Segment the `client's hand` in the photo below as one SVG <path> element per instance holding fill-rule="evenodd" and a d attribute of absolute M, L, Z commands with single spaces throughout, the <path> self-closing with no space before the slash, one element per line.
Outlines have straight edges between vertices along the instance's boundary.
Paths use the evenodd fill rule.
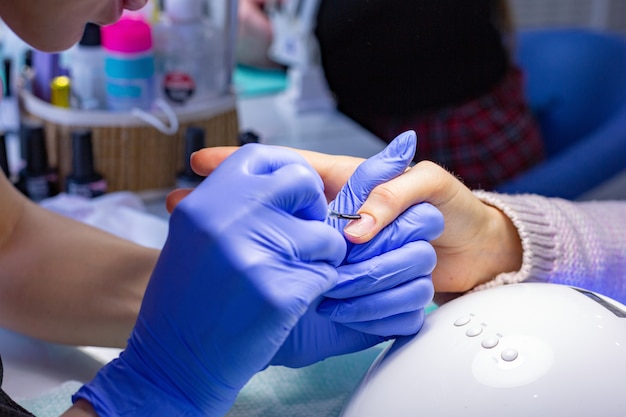
<path fill-rule="evenodd" d="M 105 366 L 92 381 L 81 388 L 73 399 L 87 399 L 102 417 L 126 415 L 145 416 L 202 415 L 219 416 L 225 414 L 246 382 L 256 373 L 267 366 L 311 305 L 338 282 L 337 267 L 345 257 L 346 246 L 341 234 L 323 222 L 328 211 L 320 178 L 301 157 L 290 151 L 258 145 L 248 145 L 232 156 L 178 205 L 171 216 L 169 235 L 146 291 L 140 313 L 126 349 L 117 360 Z M 340 340 L 323 340 L 322 343 L 339 344 Z"/>
<path fill-rule="evenodd" d="M 326 312 L 332 312 L 331 318 L 352 328 L 383 336 L 415 334 L 423 324 L 423 308 L 430 302 L 434 292 L 430 275 L 435 265 L 436 257 L 431 245 L 427 243 L 440 235 L 444 227 L 442 214 L 428 202 L 409 207 L 368 242 L 359 244 L 348 242 L 348 250 L 345 262 L 339 269 L 340 279 L 337 286 L 325 294 L 328 298 L 320 307 Z M 331 209 L 341 213 L 361 213 L 362 219 L 350 222 L 329 217 L 329 222 L 341 232 L 348 223 L 346 230 L 358 235 L 363 228 L 369 233 L 374 220 L 370 214 L 361 211 L 361 207 L 376 187 L 393 180 L 404 173 L 412 160 L 416 150 L 417 138 L 412 130 L 397 137 L 383 151 L 362 163 L 330 204 Z"/>
<path fill-rule="evenodd" d="M 445 228 L 441 236 L 431 242 L 437 254 L 437 264 L 432 275 L 435 291 L 440 292 L 463 292 L 489 280 L 499 273 L 520 270 L 522 259 L 522 251 L 520 238 L 509 217 L 497 209 L 482 202 L 465 186 L 455 177 L 435 163 L 428 161 L 422 161 L 392 181 L 382 184 L 372 191 L 360 210 L 360 214 L 369 213 L 378 222 L 385 224 L 412 205 L 422 202 L 427 202 L 438 208 L 444 216 Z M 359 242 L 363 239 L 370 239 L 368 234 L 350 240 Z"/>
<path fill-rule="evenodd" d="M 312 165 L 321 177 L 324 183 L 324 192 L 328 201 L 334 200 L 337 195 L 341 190 L 357 167 L 365 160 L 357 157 L 331 155 L 310 151 L 287 148 L 300 154 Z M 240 148 L 236 146 L 223 146 L 219 147 L 210 147 L 202 149 L 192 154 L 190 162 L 193 169 L 197 174 L 204 176 L 208 176 L 228 157 Z M 191 192 L 191 189 L 176 189 L 167 196 L 166 205 L 167 210 L 171 213 L 178 203 L 187 195 Z M 385 225 L 380 224 L 378 230 L 382 229 Z M 396 215 L 390 219 L 395 219 Z"/>
<path fill-rule="evenodd" d="M 437 254 L 437 265 L 432 274 L 435 292 L 464 292 L 502 272 L 515 271 L 521 267 L 522 251 L 519 235 L 509 218 L 495 208 L 484 204 L 454 176 L 433 162 L 422 161 L 401 175 L 374 188 L 359 211 L 363 215 L 369 214 L 374 219 L 369 232 L 357 236 L 346 234 L 347 238 L 354 243 L 367 242 L 409 207 L 422 202 L 427 202 L 435 206 L 444 214 L 445 226 L 443 234 L 432 242 Z M 330 155 L 314 152 L 296 150 L 313 166 L 323 179 L 327 198 L 332 199 L 364 160 L 360 158 Z M 208 175 L 229 155 L 238 148 L 232 147 L 205 148 L 194 154 L 192 160 L 193 169 L 201 175 Z M 186 194 L 186 190 L 177 190 L 168 198 L 168 207 L 172 207 Z"/>
<path fill-rule="evenodd" d="M 414 334 L 421 328 L 424 318 L 424 308 L 432 299 L 434 292 L 430 276 L 436 261 L 434 250 L 427 241 L 438 236 L 443 229 L 443 219 L 439 211 L 429 204 L 420 204 L 407 210 L 369 242 L 361 245 L 348 244 L 349 249 L 343 265 L 338 268 L 339 284 L 327 293 L 318 306 L 312 306 L 294 329 L 271 363 L 294 367 L 307 365 L 330 356 L 352 352 L 370 347 L 393 336 Z M 396 139 L 382 152 L 364 162 L 357 170 L 330 206 L 343 213 L 353 213 L 357 211 L 370 192 L 378 185 L 402 174 L 408 166 L 415 152 L 416 142 L 415 132 L 408 132 Z M 340 231 L 347 221 L 329 218 L 328 222 Z"/>

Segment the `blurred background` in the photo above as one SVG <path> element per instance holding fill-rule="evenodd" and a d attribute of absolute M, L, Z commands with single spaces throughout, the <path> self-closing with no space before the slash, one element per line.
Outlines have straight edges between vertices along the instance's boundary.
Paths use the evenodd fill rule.
<path fill-rule="evenodd" d="M 618 32 L 626 36 L 626 2 L 619 0 L 509 0 L 515 15 L 516 22 L 520 28 L 535 28 L 549 26 L 559 26 L 566 27 L 576 26 L 606 30 Z"/>
<path fill-rule="evenodd" d="M 548 27 L 567 28 L 575 27 L 610 32 L 622 37 L 626 38 L 626 1 L 618 0 L 509 0 L 514 16 L 516 24 L 519 29 L 539 29 Z M 626 199 L 626 165 L 625 171 L 590 191 L 586 192 L 576 199 L 582 200 L 619 198 Z M 626 164 L 626 155 L 623 155 L 624 160 Z"/>

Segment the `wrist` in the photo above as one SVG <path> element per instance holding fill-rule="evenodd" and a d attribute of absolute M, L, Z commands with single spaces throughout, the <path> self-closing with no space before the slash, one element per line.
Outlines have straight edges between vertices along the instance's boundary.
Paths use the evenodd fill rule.
<path fill-rule="evenodd" d="M 499 209 L 490 205 L 486 205 L 490 218 L 488 225 L 487 237 L 484 242 L 484 246 L 480 252 L 487 255 L 483 257 L 482 267 L 478 271 L 476 278 L 475 286 L 483 284 L 491 280 L 496 276 L 502 273 L 512 272 L 520 270 L 522 265 L 523 253 L 522 243 L 517 229 L 509 217 Z"/>
<path fill-rule="evenodd" d="M 137 372 L 123 360 L 118 358 L 103 367 L 90 382 L 82 386 L 72 397 L 73 407 L 70 409 L 72 413 L 62 417 L 114 417 L 126 415 L 155 417 L 176 415 L 185 416 L 199 416 L 204 414 L 194 406 L 174 390 L 166 390 L 159 387 L 159 383 L 153 383 L 152 378 L 147 378 L 142 374 Z"/>
<path fill-rule="evenodd" d="M 142 336 L 137 336 L 137 330 L 142 328 L 142 321 L 140 317 L 126 349 L 115 359 L 104 366 L 89 383 L 85 384 L 73 395 L 72 400 L 75 404 L 80 400 L 87 401 L 99 417 L 134 416 L 138 417 L 185 416 L 221 416 L 226 414 L 235 401 L 239 390 L 219 383 L 203 374 L 203 367 L 199 364 L 179 359 L 185 355 L 174 356 L 170 353 L 175 350 L 157 342 L 146 328 L 141 332 Z M 144 344 L 136 340 L 142 340 Z"/>
<path fill-rule="evenodd" d="M 79 399 L 64 413 L 63 413 L 61 417 L 99 417 L 95 410 L 89 402 L 83 399 Z"/>

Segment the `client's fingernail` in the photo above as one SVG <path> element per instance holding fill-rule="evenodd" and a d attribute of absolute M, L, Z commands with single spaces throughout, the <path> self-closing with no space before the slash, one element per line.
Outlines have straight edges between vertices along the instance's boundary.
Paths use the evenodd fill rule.
<path fill-rule="evenodd" d="M 360 237 L 370 232 L 374 228 L 375 224 L 375 219 L 371 215 L 365 214 L 361 214 L 361 219 L 351 221 L 344 229 L 344 232 L 349 235 L 355 237 Z"/>

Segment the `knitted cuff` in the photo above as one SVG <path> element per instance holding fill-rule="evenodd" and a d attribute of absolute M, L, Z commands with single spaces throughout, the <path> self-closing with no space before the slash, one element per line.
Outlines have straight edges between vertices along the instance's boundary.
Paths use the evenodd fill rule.
<path fill-rule="evenodd" d="M 545 197 L 533 195 L 509 195 L 477 190 L 473 194 L 483 202 L 500 210 L 509 217 L 518 231 L 521 241 L 523 252 L 522 265 L 519 271 L 503 273 L 496 276 L 490 281 L 475 287 L 472 292 L 506 284 L 532 280 L 537 281 L 548 281 L 549 273 L 553 270 L 556 257 L 554 239 L 556 232 L 554 227 L 546 218 L 541 206 L 545 204 Z"/>

